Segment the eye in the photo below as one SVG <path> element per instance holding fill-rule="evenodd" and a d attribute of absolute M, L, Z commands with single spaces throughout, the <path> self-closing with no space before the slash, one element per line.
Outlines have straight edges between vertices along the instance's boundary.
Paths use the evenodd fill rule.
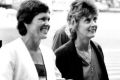
<path fill-rule="evenodd" d="M 40 19 L 43 21 L 45 21 L 47 19 L 44 17 Z"/>
<path fill-rule="evenodd" d="M 97 21 L 97 17 L 94 17 L 93 20 L 95 23 Z"/>
<path fill-rule="evenodd" d="M 43 17 L 43 18 L 38 19 L 44 21 L 49 21 L 51 19 L 47 17 Z"/>
<path fill-rule="evenodd" d="M 50 21 L 50 18 L 48 18 L 48 21 Z"/>
<path fill-rule="evenodd" d="M 91 19 L 90 18 L 86 18 L 85 22 L 88 23 L 90 23 Z"/>

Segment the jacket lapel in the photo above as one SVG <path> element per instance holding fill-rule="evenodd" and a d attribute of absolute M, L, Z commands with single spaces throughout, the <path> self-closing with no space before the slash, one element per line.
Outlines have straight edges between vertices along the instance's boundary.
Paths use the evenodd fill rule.
<path fill-rule="evenodd" d="M 82 59 L 78 56 L 75 46 L 74 41 L 70 40 L 66 45 L 68 53 L 67 51 L 68 55 L 68 58 L 70 55 L 69 61 L 71 65 L 72 69 L 73 67 L 72 71 L 72 75 L 76 77 L 73 78 L 76 80 L 80 79 L 83 80 L 83 71 L 82 66 L 83 68 Z"/>
<path fill-rule="evenodd" d="M 16 60 L 17 68 L 16 67 L 17 71 L 16 76 L 17 74 L 16 80 L 21 80 L 19 79 L 24 80 L 38 80 L 38 75 L 36 69 L 34 65 L 34 62 L 33 62 L 29 52 L 26 47 L 23 41 L 21 41 L 23 40 L 19 38 L 19 40 L 18 38 L 15 44 L 16 45 L 18 46 L 15 46 L 16 50 L 15 48 L 17 55 L 17 62 Z"/>
<path fill-rule="evenodd" d="M 55 67 L 54 65 L 56 64 L 54 63 L 55 61 L 55 56 L 52 50 L 53 49 L 50 49 L 47 47 L 41 44 L 40 43 L 40 47 L 42 54 L 43 58 L 45 67 L 46 69 L 47 76 L 47 80 L 56 80 L 55 77 L 56 79 L 55 74 L 54 66 Z"/>
<path fill-rule="evenodd" d="M 102 79 L 101 80 L 105 79 L 103 80 L 109 80 L 106 67 L 105 65 L 103 53 L 101 47 L 98 47 L 100 46 L 92 41 L 90 41 L 91 46 L 92 46 L 95 51 L 97 58 L 101 68 L 102 74 Z"/>

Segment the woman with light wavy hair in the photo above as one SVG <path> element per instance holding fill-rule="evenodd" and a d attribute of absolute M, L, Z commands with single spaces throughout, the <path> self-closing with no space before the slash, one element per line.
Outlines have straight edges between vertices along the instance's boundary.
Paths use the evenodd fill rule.
<path fill-rule="evenodd" d="M 90 0 L 75 0 L 71 5 L 70 10 L 68 14 L 68 23 L 71 28 L 71 37 L 70 41 L 69 41 L 65 44 L 59 48 L 55 51 L 56 57 L 56 64 L 58 68 L 62 74 L 63 77 L 67 79 L 76 80 L 109 80 L 108 75 L 105 64 L 104 59 L 104 57 L 103 52 L 101 46 L 97 43 L 91 39 L 96 36 L 95 35 L 98 27 L 97 26 L 98 9 L 97 10 L 95 3 Z"/>

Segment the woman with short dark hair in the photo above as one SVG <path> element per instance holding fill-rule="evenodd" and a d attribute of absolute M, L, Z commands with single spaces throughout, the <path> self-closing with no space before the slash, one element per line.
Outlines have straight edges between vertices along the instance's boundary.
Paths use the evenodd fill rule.
<path fill-rule="evenodd" d="M 45 4 L 41 2 L 38 0 L 25 0 L 21 5 L 18 11 L 17 16 L 18 25 L 17 28 L 21 36 L 21 37 L 3 46 L 0 50 L 0 80 L 57 80 L 57 79 L 61 80 L 61 76 L 58 70 L 55 65 L 55 56 L 52 50 L 52 49 L 49 48 L 41 44 L 41 40 L 46 39 L 48 31 L 49 31 L 50 25 L 49 26 L 50 14 L 49 7 Z"/>

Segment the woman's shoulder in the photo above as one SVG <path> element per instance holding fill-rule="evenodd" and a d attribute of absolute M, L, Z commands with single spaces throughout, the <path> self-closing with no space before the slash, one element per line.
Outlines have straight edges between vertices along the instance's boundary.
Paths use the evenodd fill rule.
<path fill-rule="evenodd" d="M 91 41 L 91 44 L 94 49 L 102 53 L 103 55 L 103 51 L 101 45 L 94 41 Z"/>
<path fill-rule="evenodd" d="M 43 54 L 47 56 L 54 56 L 54 53 L 51 47 L 48 46 L 43 44 L 40 44 L 39 46 Z"/>
<path fill-rule="evenodd" d="M 12 41 L 3 45 L 1 48 L 1 50 L 4 50 L 8 52 L 9 51 L 13 50 L 15 48 L 17 48 L 15 47 L 19 45 L 20 44 L 16 42 L 18 42 L 18 39 L 16 39 Z M 17 43 L 17 44 L 16 45 L 16 43 Z"/>
<path fill-rule="evenodd" d="M 0 59 L 1 61 L 6 61 L 4 63 L 6 63 L 6 64 L 12 64 L 12 65 L 15 64 L 16 61 L 16 49 L 17 47 L 15 46 L 18 45 L 16 44 L 16 40 L 15 41 L 10 42 L 3 45 L 0 49 Z M 15 45 L 16 44 L 16 45 Z M 0 62 L 1 63 L 1 62 Z M 10 62 L 10 63 L 9 63 Z"/>
<path fill-rule="evenodd" d="M 57 49 L 55 51 L 55 55 L 66 55 L 70 53 L 72 51 L 73 51 L 74 48 L 72 47 L 74 47 L 71 41 L 68 41 L 68 42 L 64 44 Z"/>
<path fill-rule="evenodd" d="M 39 46 L 41 50 L 42 49 L 48 51 L 52 51 L 52 48 L 41 43 Z"/>
<path fill-rule="evenodd" d="M 101 48 L 101 46 L 98 42 L 92 40 L 90 42 L 93 47 L 93 44 L 96 48 L 100 48 L 99 47 Z"/>

